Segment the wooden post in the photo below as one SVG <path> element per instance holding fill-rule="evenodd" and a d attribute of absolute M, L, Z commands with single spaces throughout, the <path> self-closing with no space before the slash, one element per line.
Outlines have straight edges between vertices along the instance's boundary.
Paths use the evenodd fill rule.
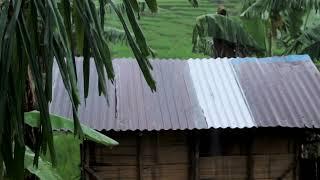
<path fill-rule="evenodd" d="M 85 173 L 83 174 L 85 174 L 85 178 L 86 180 L 90 179 L 90 177 L 87 171 L 86 172 L 86 167 L 89 166 L 90 156 L 90 154 L 89 141 L 84 141 L 84 169 Z"/>
<path fill-rule="evenodd" d="M 154 163 L 152 167 L 152 179 L 154 180 L 158 180 L 160 175 L 159 158 L 159 136 L 158 131 L 155 135 L 153 140 L 154 140 Z"/>
<path fill-rule="evenodd" d="M 89 166 L 90 156 L 90 154 L 89 141 L 83 141 L 82 145 L 81 143 L 80 145 L 80 149 L 81 163 L 80 161 L 81 165 L 81 179 L 86 179 L 84 180 L 90 179 L 90 173 L 88 173 L 88 170 L 87 170 Z"/>
<path fill-rule="evenodd" d="M 300 160 L 301 148 L 300 150 L 301 145 L 301 141 L 299 139 L 298 141 L 296 137 L 295 138 L 295 139 L 293 143 L 293 147 L 294 159 L 293 161 L 295 162 L 295 166 L 293 174 L 293 180 L 300 179 Z"/>
<path fill-rule="evenodd" d="M 195 169 L 194 180 L 198 180 L 200 179 L 199 160 L 199 153 L 200 155 L 199 150 L 200 142 L 200 138 L 198 133 L 196 133 L 195 144 L 195 156 L 194 154 L 195 162 L 195 167 L 194 167 Z"/>
<path fill-rule="evenodd" d="M 254 169 L 253 167 L 254 165 L 254 159 L 252 155 L 253 145 L 254 141 L 255 133 L 254 133 L 250 130 L 248 130 L 248 134 L 249 134 L 247 141 L 247 160 L 246 164 L 247 168 L 247 180 L 253 180 L 254 178 L 254 171 L 253 173 Z"/>
<path fill-rule="evenodd" d="M 137 176 L 139 180 L 143 180 L 143 154 L 142 139 L 142 134 L 138 134 L 137 139 Z"/>
<path fill-rule="evenodd" d="M 92 141 L 85 140 L 81 146 L 81 166 L 82 170 L 81 175 L 82 176 L 81 179 L 89 180 L 90 179 L 100 180 L 101 179 L 96 173 L 93 169 L 90 168 L 90 158 L 93 158 L 91 157 L 90 156 L 90 151 L 96 152 L 95 151 L 95 143 L 91 142 Z"/>
<path fill-rule="evenodd" d="M 161 174 L 160 170 L 161 170 L 159 166 L 159 149 L 160 145 L 159 140 L 159 134 L 157 131 L 156 136 L 156 148 L 155 155 L 156 171 L 156 180 L 159 180 L 160 178 L 160 174 Z"/>
<path fill-rule="evenodd" d="M 190 140 L 189 144 L 190 152 L 191 167 L 190 174 L 190 179 L 193 180 L 198 180 L 200 179 L 199 166 L 199 154 L 200 138 L 198 132 L 194 132 L 191 137 Z"/>
<path fill-rule="evenodd" d="M 85 178 L 85 169 L 84 171 L 85 164 L 84 159 L 85 161 L 85 153 L 84 153 L 85 151 L 84 142 L 80 144 L 80 158 L 81 174 L 81 178 L 79 179 L 84 180 Z"/>

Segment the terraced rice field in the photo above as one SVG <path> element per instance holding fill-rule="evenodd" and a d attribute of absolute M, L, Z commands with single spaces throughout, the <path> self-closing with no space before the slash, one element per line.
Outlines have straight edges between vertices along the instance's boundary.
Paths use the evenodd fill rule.
<path fill-rule="evenodd" d="M 216 13 L 218 6 L 223 5 L 227 10 L 230 15 L 236 15 L 240 14 L 241 8 L 241 1 L 237 0 L 199 0 L 199 8 L 193 8 L 188 2 L 188 0 L 158 0 L 159 12 L 154 15 L 146 11 L 139 21 L 148 42 L 151 47 L 156 51 L 157 57 L 162 58 L 183 58 L 204 57 L 200 54 L 195 54 L 191 52 L 192 47 L 191 40 L 193 27 L 196 21 L 196 17 L 208 13 Z M 129 48 L 123 44 L 116 44 L 112 46 L 113 57 L 131 57 L 133 56 Z M 117 27 L 121 27 L 116 16 L 112 15 L 107 18 L 107 26 L 110 25 Z"/>

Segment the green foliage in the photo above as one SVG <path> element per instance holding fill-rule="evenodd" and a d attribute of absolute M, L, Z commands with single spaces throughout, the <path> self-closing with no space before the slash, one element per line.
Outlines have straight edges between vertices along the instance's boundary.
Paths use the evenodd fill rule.
<path fill-rule="evenodd" d="M 244 18 L 240 18 L 240 22 L 247 33 L 249 33 L 253 38 L 261 49 L 266 50 L 266 26 L 265 21 L 262 20 L 258 18 L 249 18 L 251 19 Z"/>
<path fill-rule="evenodd" d="M 105 34 L 106 40 L 112 43 L 128 43 L 127 38 L 125 33 L 126 32 L 122 30 L 117 28 L 111 27 L 107 27 L 109 28 L 106 28 L 104 32 L 105 32 Z"/>
<path fill-rule="evenodd" d="M 84 137 L 85 138 L 89 140 L 93 141 L 97 143 L 109 146 L 112 145 L 118 145 L 118 142 L 117 142 L 110 138 L 82 124 L 81 123 L 81 127 L 83 131 Z M 50 115 L 50 120 L 52 128 L 52 130 L 63 131 L 67 131 L 74 132 L 73 121 L 70 119 L 63 117 L 51 114 Z M 32 127 L 37 128 L 39 128 L 40 120 L 40 112 L 36 111 L 32 111 L 30 112 L 26 112 L 24 116 L 25 116 L 25 123 Z"/>
<path fill-rule="evenodd" d="M 33 160 L 35 156 L 34 152 L 29 148 L 27 146 L 25 153 L 24 159 L 25 169 L 26 169 L 31 173 L 37 176 L 39 179 L 44 180 L 62 180 L 62 179 L 50 162 L 42 159 L 43 158 L 39 158 L 38 167 L 34 166 L 33 164 Z"/>
<path fill-rule="evenodd" d="M 251 54 L 265 51 L 264 40 L 261 34 L 264 34 L 264 31 L 258 32 L 256 27 L 255 32 L 256 36 L 259 37 L 260 44 L 254 39 L 252 35 L 247 32 L 246 28 L 243 27 L 244 24 L 239 20 L 237 21 L 229 17 L 216 14 L 207 14 L 198 17 L 196 21 L 196 25 L 194 26 L 192 44 L 193 42 L 193 51 L 198 52 L 204 52 L 206 53 L 208 48 L 209 50 L 212 44 L 205 45 L 207 44 L 202 41 L 207 41 L 211 39 L 218 39 L 223 40 L 245 49 Z M 248 24 L 247 29 L 253 28 L 252 24 L 246 23 Z"/>
<path fill-rule="evenodd" d="M 153 0 L 129 0 L 129 2 L 133 10 L 138 13 L 138 17 L 140 12 L 144 11 L 144 9 L 140 7 L 142 6 L 147 6 L 149 10 L 153 13 L 156 13 L 158 10 L 158 6 L 157 1 Z M 122 0 L 114 0 L 113 2 L 116 7 L 118 7 L 118 8 L 122 13 L 126 13 L 125 2 Z M 109 10 L 110 14 L 112 10 L 111 6 L 110 5 Z"/>
<path fill-rule="evenodd" d="M 113 11 L 119 12 L 118 7 L 114 6 L 112 0 L 100 0 L 98 4 L 93 0 L 63 0 L 59 1 L 51 0 L 1 0 L 0 23 L 0 137 L 0 145 L 1 149 L 0 158 L 0 173 L 5 169 L 5 173 L 12 179 L 23 179 L 24 172 L 23 168 L 25 147 L 24 136 L 24 114 L 26 95 L 26 81 L 30 79 L 33 83 L 35 97 L 39 111 L 39 134 L 36 138 L 35 164 L 38 164 L 38 156 L 48 150 L 54 166 L 56 159 L 53 140 L 52 127 L 49 114 L 48 106 L 51 100 L 52 90 L 52 69 L 54 58 L 57 62 L 63 81 L 73 107 L 74 133 L 82 137 L 82 129 L 77 116 L 77 111 L 80 101 L 74 60 L 75 50 L 77 50 L 77 54 L 85 57 L 84 77 L 85 97 L 87 97 L 89 83 L 88 79 L 89 57 L 93 56 L 99 79 L 98 78 L 99 92 L 106 95 L 106 76 L 113 81 L 114 76 L 109 45 L 104 35 L 105 4 L 110 4 Z M 148 45 L 135 19 L 129 0 L 125 0 L 125 4 L 126 16 L 129 20 L 125 22 L 123 13 L 115 13 L 121 22 L 131 48 L 151 89 L 155 91 L 155 84 L 150 72 L 151 67 L 146 57 L 150 54 Z M 150 5 L 155 3 L 150 0 Z"/>
<path fill-rule="evenodd" d="M 281 12 L 288 11 L 286 10 L 301 9 L 308 10 L 312 9 L 319 10 L 320 6 L 320 0 L 246 0 L 244 10 L 241 15 L 241 16 L 252 17 L 259 17 L 268 18 L 276 13 Z"/>
<path fill-rule="evenodd" d="M 215 13 L 219 6 L 216 1 L 206 0 L 199 1 L 199 4 L 197 8 L 192 7 L 184 0 L 158 0 L 158 13 L 154 14 L 147 12 L 141 13 L 141 19 L 138 21 L 150 45 L 156 52 L 156 58 L 178 58 L 182 59 L 195 58 L 200 58 L 207 57 L 202 54 L 192 52 L 192 46 L 191 42 L 192 38 L 192 28 L 195 24 L 196 17 L 204 14 Z M 124 44 L 111 44 L 113 57 L 132 57 L 133 55 Z M 226 0 L 223 5 L 228 9 L 228 14 L 234 16 L 240 14 L 241 6 L 241 2 L 234 0 Z M 106 25 L 117 27 L 117 28 L 122 26 L 117 22 L 117 18 L 111 13 L 107 18 Z"/>
<path fill-rule="evenodd" d="M 260 18 L 264 20 L 268 20 L 269 26 L 268 24 L 269 30 L 268 32 L 270 49 L 271 52 L 272 39 L 279 38 L 283 42 L 286 49 L 285 53 L 307 53 L 313 58 L 318 59 L 320 54 L 318 50 L 320 44 L 316 33 L 317 27 L 309 28 L 307 27 L 310 14 L 318 13 L 320 6 L 320 0 L 284 0 L 280 1 L 276 0 L 246 0 L 245 7 L 244 5 L 242 16 L 251 18 L 256 17 Z"/>
<path fill-rule="evenodd" d="M 34 154 L 28 147 L 25 156 L 25 168 L 29 170 L 33 174 L 34 174 L 41 179 L 78 179 L 80 175 L 79 172 L 79 156 L 80 158 L 79 148 L 81 141 L 74 136 L 68 136 L 68 133 L 62 134 L 55 134 L 55 146 L 58 150 L 57 153 L 59 166 L 56 168 L 52 167 L 51 163 L 39 158 L 39 164 L 38 168 L 33 166 L 33 162 Z M 84 138 L 106 146 L 117 145 L 118 143 L 110 138 L 86 126 L 81 124 L 81 127 L 83 131 Z M 50 114 L 50 118 L 53 131 L 64 132 L 74 132 L 73 123 L 71 119 L 66 118 Z M 31 112 L 26 112 L 24 116 L 25 116 L 25 123 L 30 126 L 34 128 L 39 128 L 40 120 L 40 113 L 37 111 L 33 111 Z M 60 176 L 58 172 L 62 173 L 60 178 Z M 44 159 L 50 159 L 45 157 Z"/>
<path fill-rule="evenodd" d="M 65 132 L 58 131 L 54 132 L 54 144 L 56 151 L 57 158 L 57 162 L 58 166 L 56 168 L 57 173 L 61 176 L 63 180 L 79 180 L 80 178 L 81 173 L 80 150 L 80 144 L 83 142 L 80 140 L 72 134 Z M 47 155 L 42 157 L 43 161 L 44 160 L 50 161 L 50 157 L 48 153 Z"/>
<path fill-rule="evenodd" d="M 54 168 L 50 162 L 50 155 L 42 156 L 39 160 L 39 165 L 37 169 L 33 164 L 34 153 L 29 149 L 26 150 L 25 159 L 25 168 L 30 172 L 35 175 L 42 180 L 52 179 L 57 180 L 61 179 L 66 180 L 76 180 L 80 179 L 80 148 L 79 148 L 81 141 L 76 137 L 70 133 L 66 132 L 58 131 L 54 133 L 54 144 L 56 151 L 57 158 L 57 162 L 58 166 Z"/>
<path fill-rule="evenodd" d="M 320 33 L 320 23 L 319 25 L 309 28 L 303 31 L 301 31 L 301 34 L 296 38 L 289 42 L 288 46 L 286 50 L 286 53 L 296 53 L 309 54 L 312 59 L 317 60 L 319 60 L 320 58 Z"/>

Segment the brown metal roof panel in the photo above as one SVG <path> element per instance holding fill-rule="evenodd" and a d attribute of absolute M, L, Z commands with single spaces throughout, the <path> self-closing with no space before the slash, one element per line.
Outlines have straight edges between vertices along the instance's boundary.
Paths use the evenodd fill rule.
<path fill-rule="evenodd" d="M 188 85 L 192 85 L 187 64 L 182 61 L 151 61 L 154 67 L 153 76 L 157 83 L 158 90 L 152 93 L 143 76 L 136 62 L 132 59 L 118 59 L 113 61 L 116 76 L 113 84 L 107 80 L 109 106 L 103 96 L 98 96 L 98 79 L 93 61 L 91 61 L 89 95 L 87 100 L 79 108 L 79 117 L 81 122 L 97 130 L 142 130 L 181 129 L 208 128 L 200 106 L 199 107 L 193 87 L 185 87 Z M 53 87 L 54 91 L 54 97 L 50 107 L 51 112 L 60 115 L 72 118 L 71 106 L 62 82 L 59 73 L 55 73 L 56 82 Z M 84 102 L 83 95 L 82 65 L 81 58 L 77 58 L 77 71 L 79 82 L 79 88 L 82 102 Z"/>
<path fill-rule="evenodd" d="M 320 90 L 318 84 L 320 81 L 320 74 L 308 56 L 287 56 L 287 57 L 283 57 L 259 59 L 247 58 L 249 59 L 238 59 L 233 61 L 233 65 L 245 94 L 248 104 L 259 127 L 273 127 L 277 126 L 286 127 L 307 127 L 311 128 L 313 127 L 320 128 L 320 114 L 317 108 L 320 104 L 320 99 L 319 94 Z"/>
<path fill-rule="evenodd" d="M 163 127 L 173 127 L 171 119 L 170 111 L 169 107 L 169 103 L 170 103 L 167 97 L 165 85 L 164 87 L 163 83 L 164 84 L 166 79 L 163 77 L 165 73 L 162 72 L 161 65 L 162 64 L 157 61 L 154 61 L 153 63 L 154 73 L 157 74 L 157 79 L 156 84 L 157 82 L 158 104 L 159 105 L 158 107 L 160 110 L 162 119 Z M 161 85 L 163 86 L 159 86 L 159 84 L 163 84 Z"/>
<path fill-rule="evenodd" d="M 167 86 L 168 90 L 167 91 L 168 93 L 172 92 L 173 98 L 173 103 L 175 107 L 178 119 L 177 123 L 178 121 L 177 127 L 182 127 L 180 128 L 186 129 L 188 126 L 188 122 L 184 105 L 183 99 L 187 99 L 188 97 L 186 93 L 186 88 L 185 84 L 182 84 L 183 80 L 184 69 L 185 67 L 186 69 L 187 65 L 185 62 L 172 61 L 168 61 L 168 66 L 162 68 L 168 70 L 168 73 L 165 74 L 165 79 L 173 78 L 171 82 L 169 79 L 169 86 Z"/>

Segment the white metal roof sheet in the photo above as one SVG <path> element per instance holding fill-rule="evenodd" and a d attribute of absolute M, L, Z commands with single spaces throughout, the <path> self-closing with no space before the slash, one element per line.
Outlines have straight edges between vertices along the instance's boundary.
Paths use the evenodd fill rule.
<path fill-rule="evenodd" d="M 188 60 L 189 67 L 191 76 L 199 103 L 203 110 L 209 128 L 241 128 L 248 127 L 248 128 L 256 126 L 255 122 L 246 103 L 244 95 L 237 81 L 232 65 L 228 59 L 224 58 L 225 59 L 192 59 Z"/>

